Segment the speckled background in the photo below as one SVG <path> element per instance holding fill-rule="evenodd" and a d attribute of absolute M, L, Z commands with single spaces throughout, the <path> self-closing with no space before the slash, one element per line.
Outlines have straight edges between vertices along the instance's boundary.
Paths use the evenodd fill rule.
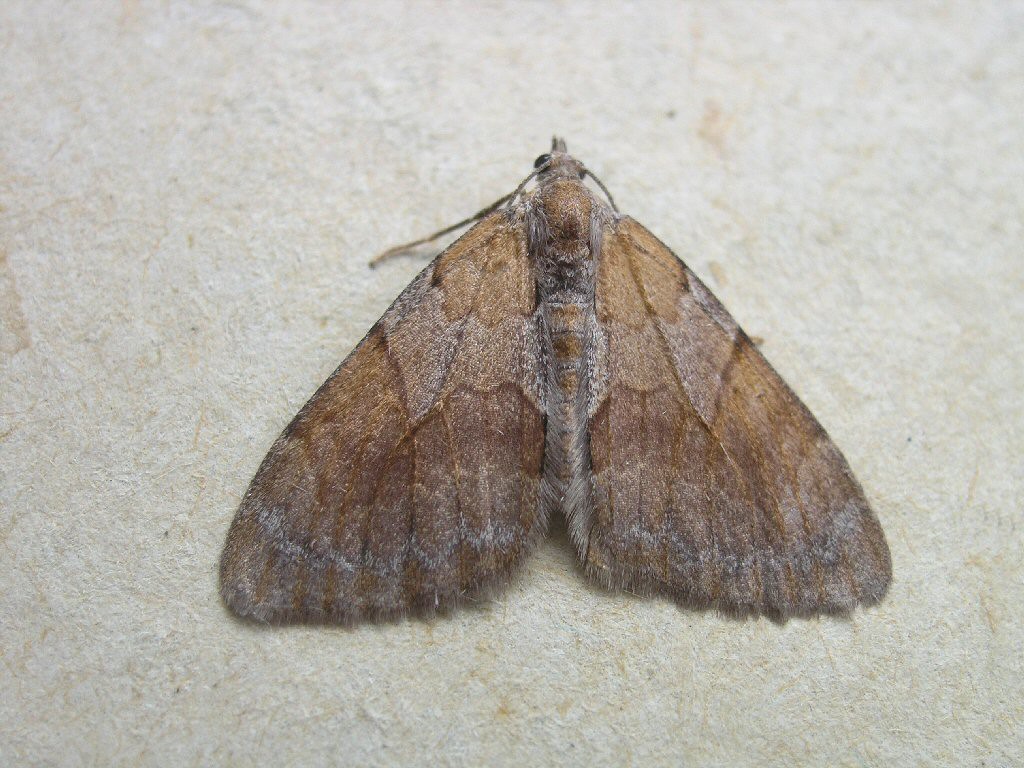
<path fill-rule="evenodd" d="M 4 765 L 417 764 L 699 764 L 1008 765 L 1021 762 L 1024 454 L 1024 6 L 1018 3 L 768 5 L 184 3 L 6 2 L 0 7 L 0 759 Z M 275 435 L 423 264 L 399 258 L 372 272 L 365 262 L 383 248 L 458 220 L 514 187 L 557 131 L 612 190 L 619 204 L 671 245 L 718 294 L 844 449 L 888 532 L 896 576 L 887 602 L 848 621 L 740 622 L 587 586 L 559 529 L 514 585 L 497 599 L 439 620 L 364 627 L 259 629 L 232 619 L 216 595 L 216 561 L 237 502 Z"/>

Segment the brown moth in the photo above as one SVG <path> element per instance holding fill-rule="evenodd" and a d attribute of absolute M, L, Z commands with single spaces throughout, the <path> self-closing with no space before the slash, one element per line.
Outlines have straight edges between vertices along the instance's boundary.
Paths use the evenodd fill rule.
<path fill-rule="evenodd" d="M 516 191 L 460 225 L 479 221 L 420 273 L 286 428 L 262 463 L 231 525 L 221 563 L 221 595 L 235 613 L 261 621 L 349 622 L 430 613 L 508 582 L 560 511 L 586 574 L 604 586 L 669 597 L 683 605 L 780 618 L 842 612 L 883 598 L 891 578 L 890 554 L 881 527 L 839 449 L 709 290 L 661 241 L 582 183 L 589 173 L 558 138 Z"/>

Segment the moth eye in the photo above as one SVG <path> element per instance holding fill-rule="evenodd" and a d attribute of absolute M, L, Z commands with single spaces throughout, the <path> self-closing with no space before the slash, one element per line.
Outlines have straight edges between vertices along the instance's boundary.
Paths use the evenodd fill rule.
<path fill-rule="evenodd" d="M 551 158 L 551 154 L 546 153 L 537 157 L 534 163 L 534 169 L 538 168 L 547 163 Z"/>

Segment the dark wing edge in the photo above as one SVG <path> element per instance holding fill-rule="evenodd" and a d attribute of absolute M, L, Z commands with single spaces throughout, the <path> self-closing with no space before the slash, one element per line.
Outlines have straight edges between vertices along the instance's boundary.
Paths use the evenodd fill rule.
<path fill-rule="evenodd" d="M 479 599 L 508 582 L 547 527 L 539 499 L 544 427 L 540 404 L 534 280 L 521 228 L 502 211 L 485 218 L 434 260 L 407 288 L 289 424 L 261 464 L 233 520 L 221 558 L 221 597 L 236 614 L 262 622 L 350 623 L 435 613 L 464 600 Z"/>
<path fill-rule="evenodd" d="M 888 589 L 892 570 L 889 550 L 881 528 L 847 462 L 829 436 L 708 289 L 665 245 L 634 220 L 625 217 L 607 226 L 603 239 L 596 297 L 598 323 L 603 339 L 601 384 L 592 404 L 589 434 L 594 483 L 592 520 L 586 542 L 577 542 L 586 572 L 604 585 L 666 596 L 689 607 L 714 608 L 733 615 L 766 615 L 776 620 L 822 613 L 847 614 L 856 606 L 879 602 Z"/>

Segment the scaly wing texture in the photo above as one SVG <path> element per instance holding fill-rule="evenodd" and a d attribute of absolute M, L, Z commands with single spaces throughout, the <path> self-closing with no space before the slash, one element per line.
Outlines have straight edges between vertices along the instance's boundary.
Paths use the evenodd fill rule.
<path fill-rule="evenodd" d="M 228 605 L 239 614 L 262 621 L 342 622 L 431 612 L 466 595 L 505 582 L 547 527 L 538 502 L 544 433 L 539 397 L 539 355 L 536 331 L 534 278 L 521 230 L 503 212 L 487 217 L 435 260 L 405 291 L 305 406 L 272 447 L 246 493 L 229 532 L 221 563 L 221 592 Z"/>
<path fill-rule="evenodd" d="M 686 605 L 715 607 L 737 614 L 764 614 L 777 618 L 825 612 L 843 614 L 859 603 L 874 603 L 884 595 L 891 577 L 890 555 L 881 528 L 843 456 L 813 416 L 775 372 L 714 296 L 669 249 L 635 221 L 625 218 L 605 227 L 596 291 L 601 363 L 589 430 L 594 486 L 592 526 L 580 552 L 588 573 L 606 584 L 669 596 Z"/>

